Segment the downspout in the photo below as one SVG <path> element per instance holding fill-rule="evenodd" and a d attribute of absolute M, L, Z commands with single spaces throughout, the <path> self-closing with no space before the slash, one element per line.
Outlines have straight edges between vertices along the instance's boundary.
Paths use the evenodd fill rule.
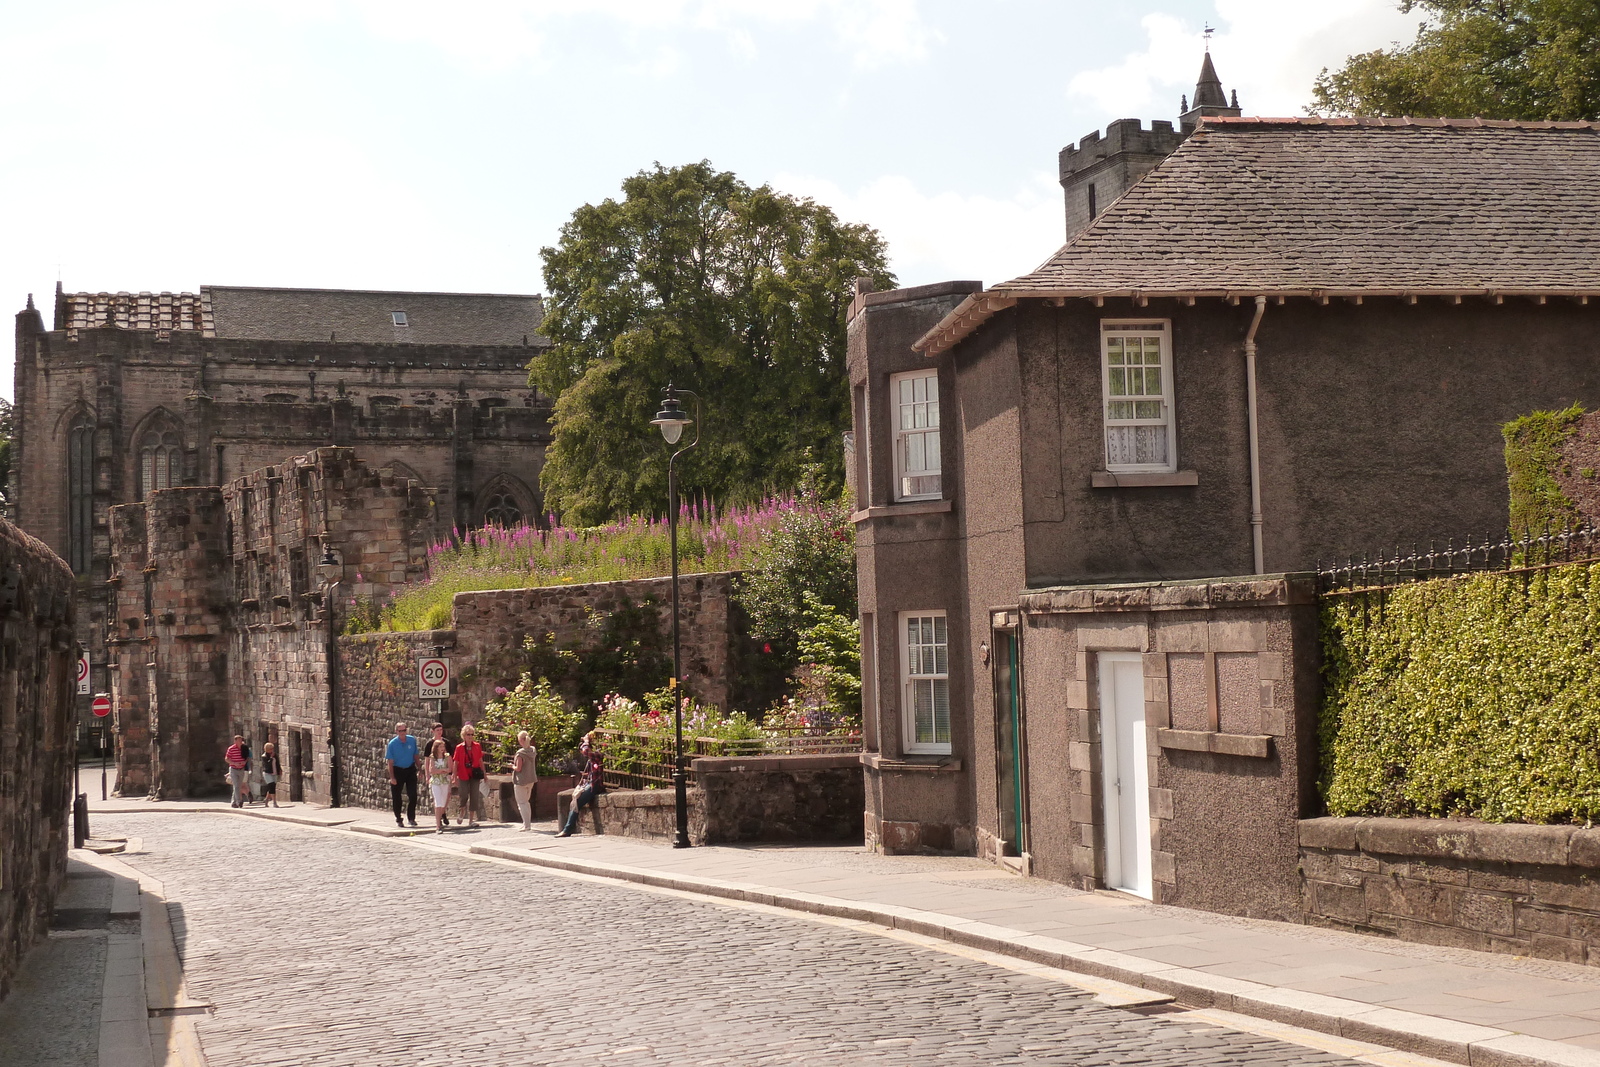
<path fill-rule="evenodd" d="M 1255 311 L 1244 342 L 1247 377 L 1247 401 L 1251 502 L 1251 527 L 1254 574 L 1264 574 L 1263 519 L 1260 478 L 1260 454 L 1257 401 L 1257 348 L 1255 338 L 1266 308 L 1266 297 L 1258 294 L 1255 298 Z"/>

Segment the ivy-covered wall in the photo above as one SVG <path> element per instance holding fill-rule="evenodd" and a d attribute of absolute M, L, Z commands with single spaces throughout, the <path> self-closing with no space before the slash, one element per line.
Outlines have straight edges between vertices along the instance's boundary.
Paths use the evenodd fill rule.
<path fill-rule="evenodd" d="M 1587 822 L 1600 813 L 1600 563 L 1578 563 L 1518 573 L 1489 572 L 1418 583 L 1376 592 L 1325 596 L 1323 610 L 1325 693 L 1321 733 L 1321 788 L 1330 815 L 1469 816 L 1497 822 Z"/>

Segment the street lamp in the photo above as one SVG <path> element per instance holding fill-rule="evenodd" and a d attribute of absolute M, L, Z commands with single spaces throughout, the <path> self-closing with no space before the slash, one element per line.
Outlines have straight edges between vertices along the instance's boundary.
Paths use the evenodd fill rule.
<path fill-rule="evenodd" d="M 693 423 L 696 428 L 694 441 L 670 454 L 668 478 L 672 606 L 673 674 L 669 688 L 673 698 L 675 733 L 675 753 L 673 779 L 676 819 L 675 848 L 689 848 L 686 778 L 683 745 L 682 714 L 683 697 L 679 687 L 682 676 L 679 607 L 679 575 L 677 545 L 678 506 L 675 463 L 678 457 L 699 444 L 700 396 L 688 390 L 678 390 L 670 383 L 665 389 L 661 409 L 650 423 L 659 428 L 667 444 L 671 447 L 679 442 L 685 426 Z M 680 392 L 694 397 L 697 418 L 689 419 L 677 399 Z"/>
<path fill-rule="evenodd" d="M 330 757 L 330 807 L 340 807 L 340 786 L 338 740 L 338 648 L 335 618 L 336 590 L 343 577 L 343 566 L 330 545 L 325 542 L 324 551 L 318 566 L 319 575 L 325 583 L 324 608 L 326 623 L 325 660 L 328 684 L 329 745 Z"/>

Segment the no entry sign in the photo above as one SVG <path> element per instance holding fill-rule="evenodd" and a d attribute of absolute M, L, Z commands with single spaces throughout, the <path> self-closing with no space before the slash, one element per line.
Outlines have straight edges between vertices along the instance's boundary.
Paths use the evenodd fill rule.
<path fill-rule="evenodd" d="M 81 695 L 89 695 L 91 691 L 90 670 L 90 661 L 88 653 L 84 653 L 78 658 L 76 676 L 76 694 Z"/>
<path fill-rule="evenodd" d="M 91 705 L 94 715 L 98 717 L 104 717 L 109 715 L 112 709 L 112 703 L 110 697 L 106 694 L 99 694 L 94 697 Z"/>
<path fill-rule="evenodd" d="M 449 695 L 450 673 L 450 659 L 430 656 L 419 659 L 418 668 L 419 698 L 424 699 L 446 699 Z"/>

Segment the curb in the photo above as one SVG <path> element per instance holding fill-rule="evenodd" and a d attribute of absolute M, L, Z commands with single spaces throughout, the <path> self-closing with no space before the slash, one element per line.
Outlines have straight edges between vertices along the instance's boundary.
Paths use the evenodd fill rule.
<path fill-rule="evenodd" d="M 1244 981 L 978 921 L 960 921 L 943 914 L 889 905 L 871 904 L 744 883 L 664 874 L 648 869 L 549 856 L 490 845 L 470 846 L 469 853 L 576 873 L 880 925 L 1102 979 L 1107 979 L 1170 996 L 1187 1006 L 1221 1010 L 1475 1067 L 1600 1067 L 1600 1052 L 1497 1028 L 1461 1022 L 1340 998 Z"/>

